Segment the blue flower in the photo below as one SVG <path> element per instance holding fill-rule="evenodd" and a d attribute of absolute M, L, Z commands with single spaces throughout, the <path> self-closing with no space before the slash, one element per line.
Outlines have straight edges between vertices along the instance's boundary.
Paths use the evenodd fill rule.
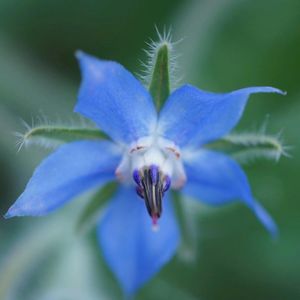
<path fill-rule="evenodd" d="M 272 234 L 276 234 L 276 226 L 266 211 L 253 197 L 246 175 L 238 164 L 231 158 L 221 153 L 204 149 L 204 145 L 229 133 L 241 117 L 249 96 L 254 93 L 283 93 L 279 90 L 271 87 L 256 87 L 246 88 L 224 94 L 218 94 L 202 91 L 190 85 L 183 85 L 171 94 L 158 115 L 148 90 L 128 71 L 116 62 L 104 61 L 80 52 L 77 56 L 79 60 L 83 78 L 75 111 L 94 121 L 110 137 L 112 141 L 78 141 L 63 145 L 41 163 L 34 173 L 24 191 L 7 213 L 6 217 L 44 215 L 58 208 L 77 195 L 93 187 L 102 186 L 111 181 L 116 180 L 120 183 L 118 191 L 107 207 L 105 213 L 98 226 L 98 237 L 105 259 L 127 294 L 132 294 L 159 271 L 173 257 L 180 240 L 180 235 L 173 211 L 169 188 L 180 189 L 182 193 L 209 204 L 219 205 L 239 200 L 249 207 L 259 220 Z M 160 230 L 155 233 L 152 227 L 156 227 L 159 221 Z"/>

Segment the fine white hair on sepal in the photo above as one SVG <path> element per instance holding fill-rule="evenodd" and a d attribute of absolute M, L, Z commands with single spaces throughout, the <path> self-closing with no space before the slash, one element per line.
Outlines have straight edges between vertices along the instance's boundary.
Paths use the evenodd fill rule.
<path fill-rule="evenodd" d="M 235 147 L 240 148 L 240 150 L 235 151 L 230 155 L 241 164 L 249 164 L 260 159 L 274 160 L 272 161 L 278 162 L 282 156 L 287 157 L 291 157 L 290 152 L 293 147 L 287 145 L 283 139 L 282 129 L 276 134 L 272 134 L 268 133 L 268 128 L 270 116 L 267 114 L 261 126 L 255 126 L 251 131 L 241 132 L 235 131 L 220 139 L 225 142 L 230 144 Z"/>
<path fill-rule="evenodd" d="M 27 147 L 31 145 L 37 145 L 48 149 L 52 149 L 57 147 L 61 145 L 61 141 L 54 139 L 56 138 L 43 137 L 43 135 L 38 132 L 48 132 L 54 129 L 58 129 L 65 128 L 72 130 L 73 129 L 96 129 L 96 127 L 90 122 L 80 116 L 75 118 L 71 118 L 66 121 L 61 121 L 58 116 L 53 120 L 49 120 L 43 113 L 34 118 L 31 118 L 31 122 L 30 124 L 22 119 L 21 120 L 21 125 L 23 128 L 21 131 L 13 132 L 17 139 L 16 141 L 17 151 L 18 153 L 23 147 Z"/>
<path fill-rule="evenodd" d="M 262 133 L 261 131 L 256 133 L 251 132 L 237 133 L 232 133 L 222 139 L 233 144 L 234 145 L 243 147 L 243 149 L 232 154 L 233 158 L 243 164 L 247 164 L 262 158 L 272 160 L 278 161 L 283 156 L 290 157 L 289 150 L 291 150 L 291 147 L 286 145 L 285 144 L 282 138 L 282 132 L 272 135 L 264 133 L 266 129 L 264 128 Z"/>
<path fill-rule="evenodd" d="M 148 88 L 150 84 L 157 56 L 158 51 L 163 45 L 167 45 L 169 52 L 169 64 L 170 84 L 171 90 L 172 90 L 179 86 L 182 79 L 179 74 L 178 63 L 178 59 L 181 55 L 176 52 L 176 45 L 180 43 L 182 39 L 175 41 L 173 40 L 171 27 L 167 30 L 165 26 L 162 33 L 158 30 L 157 26 L 155 26 L 157 37 L 157 41 L 150 38 L 148 42 L 146 42 L 147 48 L 143 50 L 146 54 L 146 62 L 140 61 L 142 68 L 141 73 L 137 75 L 144 85 Z"/>

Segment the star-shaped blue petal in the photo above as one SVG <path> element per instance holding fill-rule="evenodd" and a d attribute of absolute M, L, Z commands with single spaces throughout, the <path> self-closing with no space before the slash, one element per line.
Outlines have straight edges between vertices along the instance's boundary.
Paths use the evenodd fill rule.
<path fill-rule="evenodd" d="M 22 194 L 7 212 L 6 217 L 44 215 L 56 209 L 77 195 L 95 186 L 100 187 L 106 183 L 115 179 L 115 173 L 118 165 L 127 159 L 128 169 L 135 162 L 132 153 L 139 148 L 129 148 L 141 139 L 151 137 L 151 144 L 162 140 L 169 145 L 164 151 L 171 150 L 170 155 L 176 156 L 175 160 L 181 160 L 187 179 L 182 192 L 208 204 L 219 205 L 239 200 L 249 207 L 264 226 L 274 235 L 277 229 L 273 220 L 253 196 L 246 176 L 240 166 L 232 159 L 224 154 L 203 149 L 204 144 L 224 136 L 235 127 L 242 115 L 249 96 L 255 93 L 284 93 L 280 90 L 270 87 L 256 87 L 246 88 L 224 94 L 218 94 L 202 91 L 190 85 L 185 85 L 172 92 L 158 115 L 151 96 L 144 86 L 127 70 L 116 62 L 104 61 L 79 51 L 77 55 L 82 73 L 82 81 L 75 111 L 91 119 L 110 137 L 112 141 L 78 141 L 61 146 L 38 166 Z M 106 261 L 117 278 L 126 294 L 132 294 L 155 275 L 173 256 L 180 241 L 179 232 L 172 208 L 172 201 L 162 180 L 155 196 L 166 194 L 163 200 L 163 214 L 160 220 L 160 228 L 158 232 L 153 232 L 143 201 L 139 199 L 133 189 L 132 179 L 125 186 L 121 186 L 115 196 L 108 205 L 98 227 L 98 239 Z M 163 180 L 167 179 L 171 183 L 170 177 L 159 175 Z M 159 146 L 155 145 L 153 153 L 157 153 Z M 146 195 L 139 189 L 139 194 L 142 198 Z M 175 172 L 180 169 L 177 163 L 174 168 Z M 181 152 L 181 156 L 176 152 L 177 147 Z M 142 150 L 148 146 L 142 145 Z M 149 187 L 149 182 L 143 188 Z"/>
<path fill-rule="evenodd" d="M 79 51 L 77 55 L 80 65 L 82 73 L 82 81 L 75 111 L 78 112 L 94 121 L 101 129 L 117 142 L 125 143 L 129 143 L 136 140 L 141 137 L 151 134 L 155 130 L 157 116 L 151 96 L 142 84 L 128 71 L 118 63 L 109 61 L 103 61 Z"/>
<path fill-rule="evenodd" d="M 238 90 L 229 93 L 221 94 L 206 92 L 190 85 L 184 85 L 173 92 L 166 102 L 159 116 L 159 131 L 167 138 L 176 142 L 177 145 L 184 147 L 191 145 L 199 146 L 206 143 L 219 138 L 227 134 L 236 126 L 242 115 L 248 99 L 251 94 L 258 93 L 275 93 L 284 94 L 281 90 L 271 87 L 251 87 Z"/>
<path fill-rule="evenodd" d="M 105 214 L 98 227 L 98 235 L 100 244 L 103 250 L 104 256 L 109 265 L 117 277 L 126 293 L 132 294 L 159 271 L 161 267 L 169 261 L 173 256 L 179 243 L 179 232 L 173 211 L 170 199 L 164 198 L 164 214 L 159 227 L 155 233 L 149 223 L 149 217 L 141 200 L 137 196 L 133 189 L 128 187 L 120 189 L 116 196 L 111 202 Z"/>
<path fill-rule="evenodd" d="M 58 208 L 75 196 L 95 186 L 100 186 L 114 179 L 114 171 L 120 159 L 120 151 L 115 145 L 109 142 L 84 141 L 80 141 L 64 145 L 45 159 L 37 168 L 24 191 L 17 200 L 10 208 L 6 214 L 6 218 L 17 216 L 35 216 L 44 215 Z"/>
<path fill-rule="evenodd" d="M 237 200 L 239 200 L 246 204 L 254 213 L 260 221 L 273 236 L 277 234 L 277 226 L 269 215 L 259 203 L 253 198 L 251 191 L 246 175 L 238 164 L 231 158 L 221 153 L 207 150 L 199 150 L 185 160 L 185 168 L 188 177 L 188 181 L 183 191 L 186 194 L 192 196 L 200 201 L 213 205 L 222 205 Z"/>

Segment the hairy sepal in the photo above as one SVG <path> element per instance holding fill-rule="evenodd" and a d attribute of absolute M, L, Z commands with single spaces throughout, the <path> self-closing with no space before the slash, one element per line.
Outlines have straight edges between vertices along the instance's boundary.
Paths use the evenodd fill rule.
<path fill-rule="evenodd" d="M 288 151 L 288 147 L 284 145 L 281 140 L 280 135 L 276 136 L 264 134 L 256 133 L 234 133 L 224 137 L 205 146 L 206 148 L 210 149 L 224 152 L 232 156 L 234 159 L 243 164 L 247 164 L 259 159 L 264 159 L 278 161 L 281 156 L 288 156 L 287 149 Z"/>
<path fill-rule="evenodd" d="M 143 69 L 143 75 L 140 76 L 145 85 L 148 89 L 153 98 L 157 111 L 159 111 L 168 97 L 172 89 L 174 89 L 178 84 L 180 80 L 177 73 L 177 61 L 178 55 L 176 55 L 173 47 L 181 41 L 172 42 L 171 31 L 165 31 L 161 34 L 157 29 L 158 41 L 156 42 L 151 40 L 149 44 L 148 42 L 149 49 L 145 50 L 147 57 L 146 63 L 142 63 Z"/>
<path fill-rule="evenodd" d="M 163 43 L 157 50 L 156 59 L 150 84 L 149 89 L 155 103 L 158 112 L 168 97 L 170 93 L 170 87 L 169 64 L 169 47 L 167 43 Z"/>
<path fill-rule="evenodd" d="M 79 140 L 98 140 L 109 139 L 107 135 L 100 131 L 99 129 L 95 128 L 69 126 L 49 125 L 40 125 L 32 127 L 26 126 L 26 130 L 25 133 L 15 133 L 18 139 L 17 144 L 19 151 L 23 146 L 38 145 L 47 148 L 55 148 L 63 144 Z"/>

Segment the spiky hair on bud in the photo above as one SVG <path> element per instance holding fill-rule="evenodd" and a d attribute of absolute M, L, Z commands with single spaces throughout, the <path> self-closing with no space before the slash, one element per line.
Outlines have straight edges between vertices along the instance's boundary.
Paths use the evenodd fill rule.
<path fill-rule="evenodd" d="M 145 62 L 141 60 L 140 61 L 142 68 L 141 73 L 137 74 L 139 78 L 147 88 L 149 87 L 154 70 L 158 52 L 162 46 L 167 46 L 168 50 L 169 58 L 169 69 L 171 90 L 175 89 L 179 85 L 182 80 L 182 75 L 179 75 L 178 66 L 178 59 L 180 56 L 176 50 L 176 46 L 183 40 L 181 39 L 174 42 L 172 35 L 172 30 L 171 28 L 167 30 L 165 26 L 161 33 L 155 25 L 157 40 L 150 39 L 146 42 L 147 48 L 142 50 L 146 53 L 146 58 Z"/>

